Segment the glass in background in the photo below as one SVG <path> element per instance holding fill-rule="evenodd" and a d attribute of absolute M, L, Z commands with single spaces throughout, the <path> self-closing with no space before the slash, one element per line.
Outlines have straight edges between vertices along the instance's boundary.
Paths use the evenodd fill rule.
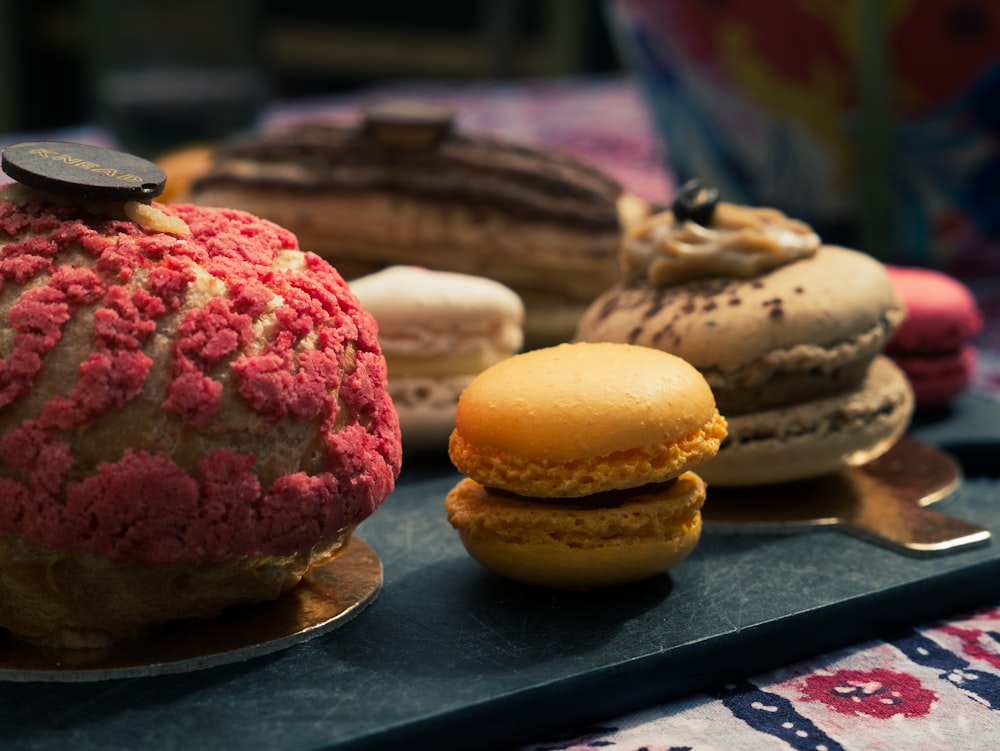
<path fill-rule="evenodd" d="M 857 247 L 887 262 L 1000 272 L 1000 3 L 990 0 L 728 0 L 719 3 L 693 0 L 604 0 L 609 24 L 622 56 L 646 97 L 669 167 L 680 181 L 696 176 L 715 184 L 726 201 L 777 207 L 812 224 L 826 241 Z"/>
<path fill-rule="evenodd" d="M 95 120 L 108 129 L 123 149 L 149 158 L 182 144 L 216 139 L 253 126 L 268 97 L 268 86 L 262 63 L 263 10 L 261 0 L 172 0 L 168 3 L 127 0 L 84 0 L 88 70 Z"/>

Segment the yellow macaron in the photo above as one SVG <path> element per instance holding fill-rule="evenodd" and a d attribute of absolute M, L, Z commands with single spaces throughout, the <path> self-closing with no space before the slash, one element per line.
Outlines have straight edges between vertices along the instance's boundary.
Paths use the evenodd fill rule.
<path fill-rule="evenodd" d="M 575 343 L 535 350 L 515 356 L 484 371 L 462 392 L 448 451 L 454 465 L 467 476 L 447 495 L 446 514 L 472 557 L 501 576 L 537 585 L 570 589 L 586 589 L 634 581 L 663 572 L 688 555 L 701 537 L 700 509 L 705 499 L 705 484 L 691 469 L 715 456 L 726 433 L 726 421 L 717 410 L 713 393 L 700 372 L 679 357 L 646 347 L 607 343 Z"/>

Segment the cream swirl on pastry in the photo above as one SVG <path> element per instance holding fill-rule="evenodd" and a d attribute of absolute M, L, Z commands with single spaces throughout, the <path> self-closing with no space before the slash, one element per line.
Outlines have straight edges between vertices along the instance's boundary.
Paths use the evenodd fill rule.
<path fill-rule="evenodd" d="M 779 210 L 767 207 L 750 207 L 724 202 L 714 203 L 696 217 L 676 203 L 672 210 L 659 212 L 636 225 L 624 235 L 620 253 L 620 264 L 624 273 L 631 278 L 646 278 L 654 287 L 662 287 L 695 278 L 711 276 L 749 277 L 814 254 L 820 246 L 820 238 L 807 223 L 788 217 Z M 700 190 L 697 186 L 685 186 L 685 191 Z"/>

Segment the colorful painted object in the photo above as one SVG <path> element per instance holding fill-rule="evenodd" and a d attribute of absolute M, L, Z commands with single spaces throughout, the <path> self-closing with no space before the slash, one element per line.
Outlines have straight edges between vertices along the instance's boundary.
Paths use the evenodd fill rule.
<path fill-rule="evenodd" d="M 898 0 L 888 3 L 830 0 L 731 0 L 721 3 L 650 0 L 607 0 L 608 15 L 622 51 L 646 97 L 667 158 L 680 183 L 695 176 L 713 183 L 729 201 L 778 207 L 813 224 L 828 242 L 842 242 L 895 262 L 955 267 L 989 249 L 1000 263 L 1000 107 L 1000 6 L 987 0 Z"/>

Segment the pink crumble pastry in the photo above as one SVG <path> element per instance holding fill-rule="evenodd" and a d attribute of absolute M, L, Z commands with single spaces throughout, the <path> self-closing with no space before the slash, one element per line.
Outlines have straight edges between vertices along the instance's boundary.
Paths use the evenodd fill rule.
<path fill-rule="evenodd" d="M 402 462 L 398 418 L 386 390 L 386 367 L 376 339 L 376 325 L 332 267 L 316 255 L 301 251 L 290 232 L 243 212 L 183 205 L 153 206 L 191 231 L 164 232 L 29 192 L 14 199 L 0 195 L 0 559 L 44 560 L 39 576 L 49 582 L 65 578 L 67 556 L 104 570 L 170 571 L 168 600 L 175 600 L 180 579 L 188 589 L 197 567 L 214 567 L 212 577 L 238 561 L 255 582 L 269 566 L 277 566 L 279 584 L 267 581 L 267 599 L 294 585 L 309 566 L 339 551 L 355 526 L 374 512 L 393 488 Z M 44 641 L 49 634 L 118 632 L 99 619 L 61 613 L 41 630 L 25 624 L 15 605 L 0 605 L 0 626 Z M 0 577 L 0 602 L 38 594 L 10 593 L 10 574 Z M 229 603 L 210 596 L 206 616 Z M 61 583 L 56 598 L 65 600 L 73 582 Z M 170 604 L 161 620 L 172 620 L 177 609 Z M 255 592 L 238 600 L 265 599 Z M 129 634 L 146 623 L 122 627 Z"/>

